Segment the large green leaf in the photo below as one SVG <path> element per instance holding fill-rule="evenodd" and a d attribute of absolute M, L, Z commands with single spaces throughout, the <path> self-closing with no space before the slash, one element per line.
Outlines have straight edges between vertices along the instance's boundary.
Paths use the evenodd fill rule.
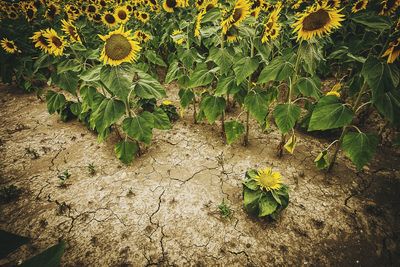
<path fill-rule="evenodd" d="M 278 57 L 273 60 L 262 70 L 259 76 L 257 83 L 266 83 L 272 81 L 280 81 L 288 79 L 293 73 L 294 71 L 293 64 L 281 57 Z"/>
<path fill-rule="evenodd" d="M 102 133 L 109 127 L 122 117 L 125 112 L 125 104 L 121 101 L 116 99 L 104 98 L 96 110 L 92 114 L 90 119 L 91 127 L 95 126 L 98 133 Z"/>
<path fill-rule="evenodd" d="M 300 116 L 301 110 L 297 105 L 293 104 L 287 104 L 289 103 L 285 104 L 280 104 L 275 107 L 274 114 L 275 121 L 280 131 L 284 134 L 290 131 L 295 126 L 296 122 Z"/>
<path fill-rule="evenodd" d="M 40 266 L 47 267 L 56 267 L 60 266 L 62 256 L 63 256 L 66 244 L 63 240 L 60 243 L 51 247 L 37 255 L 29 259 L 21 264 L 20 266 L 25 267 L 36 267 Z"/>
<path fill-rule="evenodd" d="M 48 112 L 51 114 L 58 112 L 63 108 L 66 102 L 66 99 L 64 95 L 50 90 L 47 92 L 46 99 Z"/>
<path fill-rule="evenodd" d="M 244 104 L 247 109 L 249 110 L 250 114 L 252 114 L 260 124 L 263 124 L 268 113 L 268 108 L 270 103 L 269 98 L 267 93 L 263 91 L 250 91 L 247 95 L 244 100 Z"/>
<path fill-rule="evenodd" d="M 79 72 L 81 70 L 82 66 L 81 62 L 78 61 L 80 60 L 74 59 L 68 59 L 60 62 L 57 66 L 57 74 L 60 74 L 69 71 L 75 72 Z"/>
<path fill-rule="evenodd" d="M 300 93 L 305 96 L 309 96 L 315 98 L 315 99 L 319 99 L 321 95 L 320 88 L 321 84 L 319 80 L 314 79 L 310 77 L 302 77 L 297 81 L 296 86 Z"/>
<path fill-rule="evenodd" d="M 103 83 L 107 86 L 108 90 L 121 99 L 121 100 L 126 101 L 127 98 L 132 89 L 131 84 L 132 86 L 130 74 L 127 69 L 121 66 L 114 67 L 107 65 L 102 67 L 100 74 L 100 78 Z"/>
<path fill-rule="evenodd" d="M 257 69 L 259 65 L 259 61 L 256 58 L 244 57 L 237 61 L 236 61 L 233 68 L 236 76 L 236 84 L 238 85 L 243 82 L 246 78 L 253 74 Z"/>
<path fill-rule="evenodd" d="M 26 237 L 21 236 L 1 230 L 0 231 L 0 259 L 2 259 L 8 255 L 10 253 L 17 249 L 21 246 L 29 242 L 30 239 Z"/>
<path fill-rule="evenodd" d="M 165 83 L 167 83 L 168 84 L 177 79 L 181 76 L 180 73 L 179 61 L 175 60 L 169 66 L 165 79 Z"/>
<path fill-rule="evenodd" d="M 97 92 L 96 88 L 92 87 L 84 87 L 80 89 L 80 94 L 82 98 L 82 112 L 86 112 L 90 110 L 96 110 L 105 98 L 106 97 Z"/>
<path fill-rule="evenodd" d="M 166 93 L 164 87 L 155 79 L 150 75 L 141 72 L 139 81 L 135 84 L 134 88 L 136 95 L 142 98 L 147 99 L 151 99 L 153 98 L 160 99 L 166 96 Z"/>
<path fill-rule="evenodd" d="M 146 144 L 150 144 L 152 139 L 152 130 L 154 127 L 154 116 L 149 112 L 145 111 L 139 115 L 132 117 L 127 118 L 123 121 L 122 126 L 123 130 L 131 137 L 137 140 Z"/>
<path fill-rule="evenodd" d="M 361 24 L 368 27 L 368 28 L 379 31 L 390 29 L 392 24 L 389 18 L 385 16 L 380 16 L 376 14 L 368 13 L 360 13 L 360 14 L 353 16 L 351 19 L 357 23 Z"/>
<path fill-rule="evenodd" d="M 188 88 L 193 88 L 203 86 L 205 86 L 211 83 L 214 77 L 212 73 L 208 69 L 206 64 L 204 63 L 200 64 L 198 64 L 195 70 L 190 77 L 190 82 Z"/>
<path fill-rule="evenodd" d="M 208 61 L 213 61 L 220 69 L 221 74 L 226 74 L 231 68 L 233 64 L 233 56 L 229 53 L 227 49 L 221 48 L 213 47 L 210 49 L 209 56 L 207 60 Z"/>
<path fill-rule="evenodd" d="M 355 133 L 350 132 L 345 135 L 342 143 L 342 147 L 347 157 L 349 157 L 356 166 L 358 170 L 359 170 L 371 160 L 375 154 L 376 148 L 379 142 L 378 136 L 374 134 L 368 134 L 359 132 Z"/>
<path fill-rule="evenodd" d="M 326 130 L 331 129 L 342 127 L 350 124 L 353 118 L 353 111 L 341 102 L 337 97 L 333 96 L 325 96 L 320 99 L 313 111 L 309 124 L 308 131 L 322 130 Z"/>
<path fill-rule="evenodd" d="M 100 81 L 100 72 L 102 68 L 102 65 L 98 65 L 96 66 L 91 68 L 84 71 L 79 75 L 80 79 L 86 82 Z"/>
<path fill-rule="evenodd" d="M 74 95 L 78 94 L 77 93 L 79 78 L 77 73 L 71 71 L 67 71 L 57 75 L 57 78 L 53 80 L 56 85 L 62 89 L 67 91 Z"/>
<path fill-rule="evenodd" d="M 165 130 L 171 129 L 171 124 L 168 116 L 166 112 L 165 112 L 160 108 L 156 108 L 152 114 L 153 114 L 154 122 L 154 128 L 158 129 Z"/>
<path fill-rule="evenodd" d="M 151 50 L 148 50 L 144 52 L 145 57 L 150 61 L 148 62 L 154 63 L 152 64 L 158 65 L 163 67 L 167 67 L 166 63 L 163 60 L 159 55 L 157 55 L 155 51 Z"/>
<path fill-rule="evenodd" d="M 236 79 L 234 75 L 226 77 L 221 77 L 218 82 L 214 96 L 222 96 L 228 94 L 234 94 L 240 91 L 241 87 L 239 87 L 241 86 L 236 84 Z"/>
<path fill-rule="evenodd" d="M 224 98 L 223 97 L 219 97 L 208 95 L 206 95 L 202 100 L 200 106 L 200 112 L 203 112 L 208 122 L 212 124 L 221 115 L 222 115 L 225 110 L 226 103 Z"/>
<path fill-rule="evenodd" d="M 135 156 L 138 152 L 139 148 L 136 142 L 126 141 L 120 141 L 120 142 L 116 144 L 114 150 L 117 157 L 119 159 L 124 163 L 127 164 L 131 163 Z"/>
<path fill-rule="evenodd" d="M 278 206 L 278 203 L 269 191 L 266 194 L 265 192 L 259 200 L 259 212 L 258 216 L 261 217 L 267 216 L 272 214 L 276 210 Z"/>
<path fill-rule="evenodd" d="M 262 194 L 262 191 L 260 190 L 253 191 L 246 187 L 244 187 L 243 190 L 243 196 L 244 206 L 247 212 L 251 213 L 252 214 L 257 215 L 259 208 L 259 200 Z"/>
<path fill-rule="evenodd" d="M 190 89 L 180 89 L 179 93 L 178 94 L 180 98 L 180 103 L 182 107 L 183 108 L 187 108 L 189 105 L 193 100 L 195 96 L 192 90 Z"/>
<path fill-rule="evenodd" d="M 232 120 L 233 121 L 229 121 L 225 122 L 224 127 L 225 128 L 226 140 L 228 144 L 231 144 L 242 136 L 245 131 L 245 128 L 243 124 L 238 121 Z"/>

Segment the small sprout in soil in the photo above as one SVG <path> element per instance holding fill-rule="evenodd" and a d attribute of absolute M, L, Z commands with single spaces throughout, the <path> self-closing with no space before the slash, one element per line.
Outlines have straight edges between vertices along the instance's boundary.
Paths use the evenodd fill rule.
<path fill-rule="evenodd" d="M 91 162 L 88 166 L 88 170 L 90 175 L 95 175 L 96 173 L 95 165 L 92 163 Z"/>
<path fill-rule="evenodd" d="M 0 188 L 0 203 L 3 204 L 9 203 L 13 201 L 18 199 L 22 192 L 22 189 L 17 187 L 14 185 L 10 185 L 8 186 L 4 186 Z"/>
<path fill-rule="evenodd" d="M 225 201 L 225 199 L 223 199 L 221 203 L 218 207 L 220 215 L 224 218 L 230 218 L 232 214 L 232 211 L 230 207 Z"/>
<path fill-rule="evenodd" d="M 65 170 L 64 172 L 58 175 L 58 177 L 60 180 L 60 184 L 61 188 L 63 186 L 65 186 L 66 181 L 70 178 L 71 174 L 67 171 L 69 170 Z"/>
<path fill-rule="evenodd" d="M 56 214 L 59 215 L 63 215 L 67 213 L 67 210 L 68 212 L 71 208 L 70 205 L 69 205 L 65 202 L 59 203 L 56 199 L 55 203 L 56 203 L 58 207 L 57 208 Z"/>
<path fill-rule="evenodd" d="M 25 154 L 30 156 L 31 159 L 37 159 L 39 158 L 39 154 L 38 153 L 35 149 L 28 147 L 29 148 L 25 148 Z"/>
<path fill-rule="evenodd" d="M 135 192 L 134 194 L 133 189 L 131 186 L 128 191 L 127 196 L 130 197 L 135 196 Z"/>

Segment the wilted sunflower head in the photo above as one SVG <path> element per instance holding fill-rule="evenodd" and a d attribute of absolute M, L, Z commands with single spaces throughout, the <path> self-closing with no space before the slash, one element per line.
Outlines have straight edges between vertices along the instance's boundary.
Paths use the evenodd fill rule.
<path fill-rule="evenodd" d="M 399 57 L 400 53 L 400 36 L 397 40 L 390 42 L 387 49 L 383 55 L 381 56 L 384 57 L 388 56 L 387 60 L 387 63 L 390 64 L 394 63 L 397 58 Z"/>
<path fill-rule="evenodd" d="M 63 38 L 64 37 L 59 36 L 55 30 L 53 29 L 47 29 L 43 35 L 45 37 L 48 44 L 48 53 L 57 56 L 62 56 L 65 48 L 66 47 L 66 43 Z"/>
<path fill-rule="evenodd" d="M 344 19 L 344 15 L 340 14 L 340 10 L 333 8 L 329 7 L 325 4 L 321 6 L 318 4 L 311 6 L 304 12 L 298 15 L 297 19 L 293 26 L 294 28 L 294 32 L 298 33 L 297 40 L 308 40 L 316 36 L 320 37 L 323 35 L 329 34 L 332 30 L 337 28 L 341 26 L 341 23 Z"/>
<path fill-rule="evenodd" d="M 176 8 L 178 3 L 177 4 L 177 0 L 164 0 L 163 5 L 163 9 L 167 12 L 171 13 L 174 12 L 174 8 Z"/>
<path fill-rule="evenodd" d="M 101 55 L 100 59 L 106 64 L 113 66 L 117 66 L 125 62 L 133 62 L 138 58 L 138 53 L 141 49 L 139 43 L 133 39 L 130 35 L 130 31 L 124 31 L 122 24 L 119 29 L 115 30 L 104 36 L 98 35 L 104 42 L 104 46 Z"/>
<path fill-rule="evenodd" d="M 261 189 L 268 191 L 278 190 L 282 187 L 281 174 L 278 172 L 274 172 L 273 173 L 272 168 L 266 168 L 258 171 L 257 174 L 254 178 L 254 179 Z"/>
<path fill-rule="evenodd" d="M 368 0 L 357 0 L 359 1 L 355 2 L 351 9 L 353 13 L 356 13 L 362 10 L 366 9 L 368 2 Z"/>
<path fill-rule="evenodd" d="M 129 21 L 130 15 L 130 14 L 126 6 L 120 6 L 115 9 L 114 14 L 118 21 L 119 22 L 123 24 L 127 23 Z"/>
<path fill-rule="evenodd" d="M 226 34 L 226 40 L 228 43 L 232 43 L 237 41 L 238 39 L 238 31 L 237 27 L 233 26 L 229 29 L 228 30 Z"/>
<path fill-rule="evenodd" d="M 62 20 L 62 31 L 69 36 L 71 42 L 77 42 L 81 43 L 81 40 L 79 35 L 77 31 L 77 29 L 71 22 L 64 20 Z"/>
<path fill-rule="evenodd" d="M 38 31 L 33 33 L 35 34 L 31 37 L 30 38 L 34 44 L 35 47 L 40 49 L 45 52 L 48 53 L 49 49 L 49 45 L 46 38 L 44 36 L 45 31 Z"/>
<path fill-rule="evenodd" d="M 109 12 L 105 12 L 102 16 L 102 20 L 103 22 L 107 27 L 111 28 L 117 25 L 118 22 L 117 19 L 113 13 Z"/>
<path fill-rule="evenodd" d="M 18 52 L 20 52 L 15 44 L 15 42 L 11 40 L 6 39 L 8 38 L 2 38 L 0 42 L 1 46 L 5 52 L 9 53 L 10 54 L 14 54 Z"/>

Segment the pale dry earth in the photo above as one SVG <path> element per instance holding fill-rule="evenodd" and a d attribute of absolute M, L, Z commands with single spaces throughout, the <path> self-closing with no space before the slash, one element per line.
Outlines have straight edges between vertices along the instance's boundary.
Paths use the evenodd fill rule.
<path fill-rule="evenodd" d="M 168 131 L 155 131 L 153 143 L 131 166 L 124 165 L 115 158 L 113 147 L 117 139 L 115 135 L 102 144 L 97 143 L 96 136 L 78 121 L 62 123 L 57 116 L 48 114 L 44 103 L 31 94 L 24 94 L 16 89 L 2 86 L 0 92 L 0 186 L 14 184 L 24 190 L 22 196 L 12 203 L 0 205 L 0 229 L 31 237 L 33 243 L 24 246 L 0 263 L 7 266 L 32 256 L 63 239 L 69 243 L 61 263 L 66 266 L 270 266 L 395 266 L 400 264 L 399 229 L 400 156 L 394 152 L 381 148 L 375 161 L 361 173 L 356 173 L 349 161 L 341 156 L 332 175 L 316 170 L 313 160 L 327 141 L 301 135 L 294 155 L 285 154 L 281 160 L 274 155 L 280 136 L 276 129 L 267 134 L 260 133 L 253 124 L 249 147 L 243 147 L 240 143 L 229 146 L 222 144 L 219 125 L 192 124 L 191 110 Z M 290 204 L 277 221 L 261 220 L 249 217 L 242 208 L 242 180 L 246 169 L 272 166 L 283 175 L 285 181 L 290 187 Z M 233 210 L 233 217 L 225 219 L 219 215 L 218 206 L 224 198 Z M 67 169 L 71 175 L 65 188 L 60 187 L 57 176 Z M 176 102 L 176 87 L 168 86 L 168 95 Z M 96 174 L 90 176 L 87 165 L 94 163 Z M 37 159 L 32 155 L 32 151 L 37 153 Z"/>

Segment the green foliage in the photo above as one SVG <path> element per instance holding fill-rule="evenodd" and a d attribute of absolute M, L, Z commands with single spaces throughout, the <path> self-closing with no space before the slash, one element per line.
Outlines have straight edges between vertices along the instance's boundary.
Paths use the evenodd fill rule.
<path fill-rule="evenodd" d="M 324 169 L 328 168 L 329 164 L 329 162 L 327 150 L 323 150 L 323 151 L 319 153 L 317 157 L 316 157 L 314 161 L 317 168 L 321 170 Z"/>
<path fill-rule="evenodd" d="M 269 65 L 266 65 L 260 74 L 257 83 L 261 84 L 262 83 L 266 83 L 272 81 L 281 81 L 286 80 L 292 75 L 294 71 L 293 64 L 282 57 L 277 57 L 271 61 Z"/>
<path fill-rule="evenodd" d="M 22 267 L 34 267 L 41 266 L 52 267 L 56 267 L 60 266 L 61 262 L 61 259 L 64 253 L 66 244 L 63 240 L 59 243 L 49 248 L 37 255 L 29 259 L 21 264 Z"/>
<path fill-rule="evenodd" d="M 191 102 L 192 102 L 195 97 L 195 95 L 191 89 L 180 89 L 179 94 L 180 99 L 180 103 L 182 107 L 183 108 L 187 108 Z"/>
<path fill-rule="evenodd" d="M 243 124 L 238 121 L 232 120 L 224 123 L 225 132 L 226 136 L 226 140 L 227 144 L 231 144 L 237 140 L 244 134 L 245 130 L 245 128 Z"/>
<path fill-rule="evenodd" d="M 233 69 L 236 76 L 236 84 L 238 85 L 242 83 L 242 82 L 256 71 L 259 65 L 257 58 L 244 57 L 235 62 Z"/>
<path fill-rule="evenodd" d="M 133 117 L 129 117 L 124 120 L 122 124 L 123 129 L 130 137 L 135 139 L 148 145 L 151 143 L 152 135 L 152 130 L 154 127 L 154 117 L 152 113 L 145 111 L 139 115 Z"/>
<path fill-rule="evenodd" d="M 214 77 L 210 70 L 208 69 L 206 63 L 201 63 L 203 64 L 198 64 L 196 68 L 190 77 L 190 80 L 188 88 L 192 88 L 204 86 L 209 85 L 212 81 Z"/>
<path fill-rule="evenodd" d="M 21 246 L 25 244 L 29 243 L 30 239 L 26 237 L 21 236 L 2 230 L 0 230 L 0 259 L 4 258 L 10 253 L 17 249 Z"/>
<path fill-rule="evenodd" d="M 229 205 L 225 202 L 225 199 L 223 199 L 221 203 L 221 204 L 218 205 L 218 209 L 220 214 L 223 218 L 230 218 L 232 215 L 232 210 Z"/>
<path fill-rule="evenodd" d="M 90 121 L 92 128 L 96 128 L 99 133 L 102 133 L 113 124 L 122 117 L 125 111 L 125 106 L 123 102 L 115 99 L 105 98 L 96 109 L 91 116 Z"/>
<path fill-rule="evenodd" d="M 270 101 L 268 94 L 264 91 L 260 91 L 256 90 L 254 91 L 250 91 L 247 95 L 244 100 L 244 105 L 249 111 L 252 116 L 254 116 L 258 123 L 263 124 L 264 122 L 268 112 L 268 108 Z"/>
<path fill-rule="evenodd" d="M 62 186 L 65 185 L 66 181 L 71 177 L 71 175 L 68 170 L 63 171 L 65 172 L 59 174 L 57 177 L 58 177 L 60 181 L 60 185 Z"/>
<path fill-rule="evenodd" d="M 284 134 L 288 132 L 292 129 L 294 128 L 296 122 L 299 118 L 300 116 L 301 110 L 297 105 L 293 104 L 280 104 L 275 107 L 274 113 L 275 121 L 280 131 Z"/>
<path fill-rule="evenodd" d="M 171 129 L 171 125 L 170 120 L 166 112 L 161 108 L 156 108 L 154 112 L 151 114 L 153 114 L 154 122 L 154 128 L 158 129 L 165 130 Z"/>
<path fill-rule="evenodd" d="M 378 136 L 374 134 L 362 133 L 361 132 L 355 133 L 350 132 L 345 135 L 343 140 L 342 147 L 347 157 L 349 157 L 356 166 L 359 171 L 360 169 L 370 161 L 373 157 L 377 146 L 379 141 Z"/>
<path fill-rule="evenodd" d="M 56 112 L 60 112 L 64 106 L 66 102 L 66 99 L 64 95 L 60 93 L 59 93 L 49 90 L 47 93 L 46 97 L 47 107 L 49 113 L 52 114 Z"/>
<path fill-rule="evenodd" d="M 120 159 L 123 163 L 127 164 L 131 163 L 134 158 L 138 152 L 139 151 L 139 147 L 136 142 L 126 141 L 121 141 L 115 145 L 115 155 L 116 153 L 118 159 Z"/>
<path fill-rule="evenodd" d="M 226 106 L 226 102 L 224 98 L 222 97 L 218 97 L 210 95 L 207 95 L 203 97 L 203 98 L 200 105 L 200 112 L 203 112 L 208 122 L 212 124 L 216 121 L 218 117 L 222 115 L 224 111 Z"/>

